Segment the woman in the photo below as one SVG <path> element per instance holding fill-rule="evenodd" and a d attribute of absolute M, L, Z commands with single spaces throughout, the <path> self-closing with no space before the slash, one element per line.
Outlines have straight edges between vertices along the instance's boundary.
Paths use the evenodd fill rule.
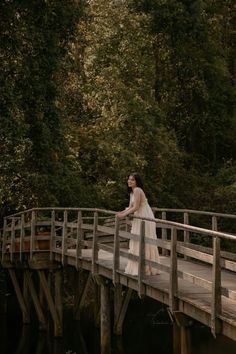
<path fill-rule="evenodd" d="M 133 173 L 129 175 L 127 183 L 130 194 L 130 200 L 129 207 L 122 211 L 117 213 L 118 218 L 122 218 L 130 214 L 141 217 L 154 218 L 154 215 L 151 208 L 148 203 L 147 199 L 143 190 L 143 185 L 140 177 L 137 173 Z M 148 260 L 159 262 L 159 255 L 157 246 L 146 243 L 145 246 L 145 258 Z M 151 238 L 156 239 L 156 226 L 155 222 L 145 221 L 145 236 Z M 138 275 L 138 263 L 135 261 L 129 260 L 125 269 L 125 273 L 133 275 Z M 129 243 L 129 253 L 139 256 L 139 241 L 133 240 L 131 239 Z M 131 233 L 136 235 L 140 234 L 141 219 L 134 218 L 132 221 Z M 146 266 L 145 271 L 146 275 L 154 275 L 159 274 L 158 270 L 150 266 Z"/>

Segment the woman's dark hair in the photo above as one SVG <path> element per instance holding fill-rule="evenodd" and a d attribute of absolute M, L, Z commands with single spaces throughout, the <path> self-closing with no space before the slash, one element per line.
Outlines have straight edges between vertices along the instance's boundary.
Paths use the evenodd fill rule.
<path fill-rule="evenodd" d="M 135 179 L 137 187 L 139 187 L 143 189 L 143 183 L 139 174 L 135 172 L 134 173 L 130 173 L 128 177 L 131 176 Z M 130 193 L 132 192 L 132 188 L 130 187 L 128 187 L 128 192 Z"/>

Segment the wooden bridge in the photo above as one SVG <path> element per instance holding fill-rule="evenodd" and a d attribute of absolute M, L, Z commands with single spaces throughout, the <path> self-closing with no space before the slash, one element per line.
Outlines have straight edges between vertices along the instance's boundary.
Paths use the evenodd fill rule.
<path fill-rule="evenodd" d="M 215 336 L 220 333 L 236 341 L 236 236 L 234 235 L 236 227 L 236 215 L 205 212 L 190 210 L 162 209 L 154 208 L 157 237 L 156 241 L 144 236 L 144 224 L 146 219 L 141 219 L 140 235 L 130 234 L 130 217 L 123 220 L 116 219 L 114 211 L 86 208 L 40 208 L 26 211 L 6 217 L 0 241 L 2 266 L 9 272 L 21 309 L 24 323 L 29 323 L 30 319 L 29 302 L 33 302 L 41 329 L 46 329 L 45 302 L 53 319 L 55 336 L 62 336 L 62 274 L 63 267 L 72 266 L 78 275 L 78 287 L 74 301 L 74 313 L 78 317 L 85 301 L 90 282 L 93 282 L 99 290 L 99 302 L 95 301 L 96 313 L 100 313 L 101 343 L 101 353 L 110 353 L 111 314 L 111 303 L 114 311 L 113 331 L 117 334 L 122 334 L 122 326 L 132 293 L 137 292 L 140 297 L 147 296 L 167 306 L 170 315 L 173 320 L 173 353 L 190 354 L 191 323 L 195 320 L 211 328 L 212 334 Z M 159 263 L 147 260 L 144 251 L 145 243 L 156 245 L 161 255 Z M 128 259 L 137 260 L 139 268 L 138 276 L 130 276 L 123 272 Z M 131 239 L 139 240 L 139 256 L 129 255 L 127 242 Z M 145 265 L 150 265 L 160 271 L 159 275 L 145 276 Z M 81 271 L 86 275 L 85 281 L 81 282 Z"/>

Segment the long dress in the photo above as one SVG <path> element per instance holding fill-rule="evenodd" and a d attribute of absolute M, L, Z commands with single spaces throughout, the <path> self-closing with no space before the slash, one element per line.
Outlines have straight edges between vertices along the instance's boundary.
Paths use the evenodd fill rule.
<path fill-rule="evenodd" d="M 142 191 L 141 195 L 141 199 L 140 206 L 138 210 L 134 212 L 134 216 L 144 217 L 151 218 L 155 218 L 152 210 L 143 191 Z M 145 243 L 145 259 L 153 261 L 159 262 L 160 260 L 159 254 L 157 246 Z M 156 232 L 156 226 L 155 222 L 145 221 L 145 236 L 150 238 L 157 239 Z M 138 263 L 132 260 L 128 260 L 128 262 L 125 269 L 125 273 L 132 275 L 138 275 Z M 140 235 L 141 219 L 133 218 L 131 226 L 131 234 Z M 129 242 L 129 253 L 135 255 L 139 256 L 139 241 L 133 240 L 131 239 Z M 153 275 L 160 274 L 158 270 L 146 264 L 145 269 L 145 275 Z M 132 192 L 130 198 L 130 202 L 132 205 L 134 197 Z"/>

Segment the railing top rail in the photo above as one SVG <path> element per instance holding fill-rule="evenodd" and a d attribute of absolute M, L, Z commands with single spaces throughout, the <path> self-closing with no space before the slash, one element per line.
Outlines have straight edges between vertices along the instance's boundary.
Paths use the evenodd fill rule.
<path fill-rule="evenodd" d="M 210 229 L 206 229 L 177 222 L 166 220 L 155 218 L 150 218 L 140 217 L 133 215 L 131 217 L 143 220 L 152 221 L 161 225 L 166 225 L 167 228 L 171 228 L 175 227 L 179 230 L 183 230 L 193 232 L 200 234 L 215 237 L 225 238 L 224 239 L 236 241 L 236 235 L 231 234 L 218 231 L 215 231 Z M 115 216 L 116 212 L 111 210 L 95 208 L 64 208 L 60 207 L 56 208 L 50 207 L 52 208 L 36 208 L 24 211 L 20 213 L 14 214 L 7 217 L 5 218 L 11 218 L 16 216 L 14 215 L 19 215 L 23 213 L 27 213 L 33 211 L 40 211 L 57 210 L 61 211 L 65 210 L 72 211 L 89 211 L 98 212 L 106 214 L 111 214 Z M 213 215 L 215 215 L 214 212 Z"/>
<path fill-rule="evenodd" d="M 34 208 L 25 210 L 9 215 L 5 217 L 7 219 L 22 215 L 22 214 L 26 214 L 35 211 L 89 211 L 96 212 L 96 211 L 105 213 L 106 214 L 116 214 L 116 211 L 109 210 L 105 209 L 95 208 L 77 207 L 41 207 L 39 208 Z"/>
<path fill-rule="evenodd" d="M 195 214 L 200 215 L 215 216 L 229 218 L 235 218 L 236 220 L 236 215 L 234 214 L 226 214 L 222 213 L 205 211 L 189 209 L 180 209 L 162 208 L 152 207 L 152 210 L 155 211 L 166 212 L 183 213 Z"/>
<path fill-rule="evenodd" d="M 40 207 L 38 208 L 34 208 L 21 211 L 7 216 L 7 218 L 11 218 L 14 217 L 19 216 L 23 213 L 28 213 L 34 211 L 61 211 L 65 210 L 70 211 L 95 211 L 102 212 L 108 214 L 114 214 L 117 212 L 116 211 L 99 208 L 95 208 L 75 207 Z M 221 213 L 217 212 L 205 211 L 190 209 L 178 209 L 164 208 L 152 207 L 153 212 L 154 211 L 164 212 L 183 213 L 187 213 L 200 215 L 213 216 L 223 217 L 228 218 L 232 218 L 236 219 L 236 215 L 234 214 L 229 214 Z"/>

